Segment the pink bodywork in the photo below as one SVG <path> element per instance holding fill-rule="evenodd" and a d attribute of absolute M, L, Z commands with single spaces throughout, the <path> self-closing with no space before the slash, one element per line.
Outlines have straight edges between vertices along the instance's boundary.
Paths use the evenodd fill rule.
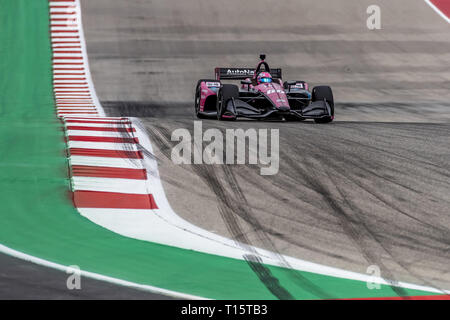
<path fill-rule="evenodd" d="M 242 85 L 241 89 L 245 90 L 256 91 L 263 93 L 273 103 L 276 108 L 284 107 L 285 108 L 289 108 L 288 98 L 282 85 L 282 81 L 279 79 L 273 79 L 272 83 L 262 83 L 255 86 L 251 84 L 249 85 Z M 200 111 L 203 112 L 204 110 L 206 100 L 209 96 L 213 95 L 217 95 L 217 91 L 216 88 L 220 87 L 220 81 L 207 81 L 201 83 L 200 88 L 201 97 L 200 98 Z M 253 79 L 255 82 L 257 76 L 256 73 L 253 75 Z M 259 66 L 265 61 L 261 61 L 255 70 L 259 69 Z M 249 78 L 248 78 L 247 80 L 253 80 Z"/>
<path fill-rule="evenodd" d="M 253 90 L 263 93 L 268 99 L 272 101 L 272 102 L 276 108 L 284 107 L 290 109 L 287 96 L 281 84 L 281 80 L 277 79 L 273 79 L 272 83 L 262 83 L 257 85 L 253 87 Z M 264 60 L 261 60 L 255 70 L 258 71 L 261 65 L 265 64 Z M 253 76 L 253 81 L 256 81 L 259 72 L 257 73 L 255 72 Z"/>
<path fill-rule="evenodd" d="M 268 97 L 273 103 L 277 108 L 282 107 L 289 107 L 289 105 L 287 97 L 283 87 L 280 85 L 276 79 L 271 83 L 263 83 L 255 86 L 249 85 L 249 91 L 258 91 L 262 93 Z M 217 92 L 211 89 L 215 87 L 210 85 L 216 83 L 210 82 L 202 82 L 200 86 L 200 91 L 201 95 L 200 100 L 200 111 L 204 111 L 205 102 L 208 97 L 212 95 L 217 95 Z M 247 90 L 248 85 L 242 85 L 242 89 Z"/>
<path fill-rule="evenodd" d="M 209 96 L 213 95 L 217 95 L 217 90 L 214 89 L 220 87 L 220 82 L 216 81 L 208 81 L 206 82 L 201 82 L 200 87 L 200 111 L 203 112 L 204 110 L 206 100 Z"/>
<path fill-rule="evenodd" d="M 262 83 L 254 87 L 254 90 L 262 93 L 268 97 L 272 102 L 276 108 L 285 107 L 289 108 L 288 98 L 287 97 L 283 87 L 278 83 L 274 80 L 273 82 L 269 83 Z"/>

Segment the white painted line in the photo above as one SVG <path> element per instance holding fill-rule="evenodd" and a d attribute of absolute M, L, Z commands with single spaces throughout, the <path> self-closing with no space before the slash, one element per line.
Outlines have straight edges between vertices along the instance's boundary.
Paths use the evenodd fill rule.
<path fill-rule="evenodd" d="M 96 109 L 83 109 L 77 108 L 79 109 L 58 109 L 57 112 L 58 114 L 63 115 L 69 115 L 84 114 L 89 113 L 87 114 L 97 115 L 98 113 Z"/>
<path fill-rule="evenodd" d="M 77 37 L 65 38 L 60 37 L 52 36 L 51 40 L 52 44 L 59 42 L 65 42 L 63 43 L 71 42 L 75 42 L 79 43 L 80 41 L 81 40 Z"/>
<path fill-rule="evenodd" d="M 82 99 L 78 98 L 79 99 L 69 98 L 66 99 L 62 98 L 57 98 L 56 101 L 57 105 L 84 105 L 93 104 L 93 101 L 89 98 Z"/>
<path fill-rule="evenodd" d="M 90 98 L 55 98 L 56 102 L 89 102 L 93 103 L 92 99 Z"/>
<path fill-rule="evenodd" d="M 75 104 L 77 105 L 71 104 L 57 104 L 57 109 L 62 111 L 63 110 L 74 109 L 90 111 L 92 110 L 96 110 L 96 107 L 91 104 Z"/>
<path fill-rule="evenodd" d="M 60 108 L 78 108 L 82 109 L 87 108 L 95 108 L 95 106 L 93 106 L 93 103 L 67 103 L 63 104 L 57 103 L 58 110 Z"/>
<path fill-rule="evenodd" d="M 92 115 L 98 115 L 98 113 L 97 109 L 93 108 L 57 108 L 56 112 L 61 114 L 70 115 L 68 116 L 81 115 L 89 114 Z"/>
<path fill-rule="evenodd" d="M 106 178 L 94 177 L 72 176 L 72 182 L 73 190 L 97 191 L 102 192 L 129 193 L 127 194 L 152 194 L 151 190 L 148 188 L 148 184 L 145 180 L 135 179 Z"/>
<path fill-rule="evenodd" d="M 96 166 L 113 167 L 122 168 L 139 169 L 143 169 L 144 167 L 142 163 L 139 159 L 133 159 L 111 158 L 100 157 L 80 156 L 71 156 L 70 161 L 71 165 L 79 165 Z"/>
<path fill-rule="evenodd" d="M 76 49 L 80 49 L 81 48 L 81 44 L 79 43 L 56 43 L 51 46 L 55 49 L 59 49 L 61 47 L 68 47 Z"/>
<path fill-rule="evenodd" d="M 94 112 L 98 113 L 96 108 L 95 107 L 93 108 L 83 107 L 85 108 L 79 107 L 76 108 L 72 107 L 58 107 L 57 110 L 58 113 L 76 112 L 80 112 L 82 114 L 86 112 Z"/>
<path fill-rule="evenodd" d="M 80 76 L 85 75 L 85 74 L 84 70 L 53 70 L 54 77 L 55 76 L 63 76 L 72 75 L 76 75 Z"/>
<path fill-rule="evenodd" d="M 63 64 L 53 65 L 53 68 L 83 68 L 84 70 L 84 66 L 80 64 L 72 64 L 68 63 L 70 64 Z M 64 44 L 65 43 L 60 44 L 63 46 Z"/>
<path fill-rule="evenodd" d="M 118 124 L 110 123 L 69 123 L 71 122 L 65 124 L 68 126 L 75 127 L 79 126 L 82 127 L 88 126 L 88 127 L 113 128 L 123 129 L 128 128 L 126 129 L 131 129 L 131 125 Z"/>
<path fill-rule="evenodd" d="M 56 87 L 59 83 L 66 83 L 68 82 L 73 83 L 82 84 L 86 83 L 86 80 L 72 79 L 72 77 L 66 76 L 68 77 L 65 78 L 71 78 L 71 80 L 54 79 L 53 82 Z"/>
<path fill-rule="evenodd" d="M 117 121 L 130 121 L 128 120 L 123 120 L 128 118 L 120 117 L 100 117 L 100 118 L 85 116 L 87 117 L 66 117 L 65 120 L 76 120 L 74 121 L 82 120 L 80 121 L 86 120 L 90 120 L 106 122 Z"/>
<path fill-rule="evenodd" d="M 78 33 L 73 32 L 69 32 L 65 33 L 66 32 L 60 32 L 52 31 L 51 35 L 53 35 L 51 36 L 55 38 L 64 37 L 74 37 L 78 36 Z"/>
<path fill-rule="evenodd" d="M 79 58 L 83 57 L 79 54 L 81 53 L 53 53 L 53 56 L 56 57 L 60 58 L 65 57 L 67 57 L 67 59 L 75 58 Z M 62 60 L 64 60 L 63 58 Z"/>
<path fill-rule="evenodd" d="M 77 136 L 83 136 L 104 137 L 113 137 L 128 138 L 132 138 L 135 136 L 130 133 L 122 132 L 95 131 L 83 130 L 67 130 L 67 134 L 70 136 L 74 135 Z"/>
<path fill-rule="evenodd" d="M 57 106 L 71 106 L 69 105 L 76 106 L 89 106 L 93 105 L 93 104 L 92 100 L 88 99 L 83 99 L 85 100 L 80 99 L 76 100 L 77 99 L 57 99 L 56 102 Z"/>
<path fill-rule="evenodd" d="M 79 270 L 82 277 L 108 282 L 109 283 L 132 288 L 157 294 L 167 295 L 168 296 L 181 299 L 198 300 L 208 300 L 208 299 L 201 297 L 178 292 L 143 284 L 128 281 L 91 272 L 83 270 Z M 61 271 L 66 273 L 70 269 L 69 267 L 29 255 L 0 244 L 0 252 L 13 257 L 53 269 Z"/>
<path fill-rule="evenodd" d="M 66 81 L 79 80 L 83 80 L 85 79 L 85 75 L 79 74 L 71 74 L 67 75 L 55 74 L 53 75 L 53 79 L 57 80 L 61 80 L 61 78 L 66 79 L 70 79 Z"/>
<path fill-rule="evenodd" d="M 73 106 L 88 107 L 92 107 L 93 105 L 93 103 L 91 102 L 85 102 L 75 101 L 73 102 L 57 102 L 57 107 L 68 107 Z"/>
<path fill-rule="evenodd" d="M 59 92 L 61 93 L 55 93 L 55 100 L 70 99 L 92 99 L 91 94 L 89 93 L 63 93 Z"/>
<path fill-rule="evenodd" d="M 69 141 L 69 147 L 72 148 L 84 148 L 95 149 L 116 150 L 137 151 L 138 151 L 138 148 L 136 144 L 115 143 L 101 142 L 95 142 L 73 141 Z"/>
<path fill-rule="evenodd" d="M 59 58 L 55 60 L 55 62 L 60 63 L 68 64 L 73 63 L 77 63 L 82 61 L 83 60 L 75 57 L 69 58 L 71 57 L 65 57 L 63 58 Z"/>
<path fill-rule="evenodd" d="M 71 100 L 66 100 L 68 101 L 58 102 L 57 101 L 57 106 L 60 107 L 81 106 L 79 107 L 96 107 L 94 106 L 93 106 L 93 102 L 86 101 L 86 100 L 83 102 L 79 101 L 69 102 Z"/>
<path fill-rule="evenodd" d="M 57 113 L 60 115 L 66 116 L 69 115 L 82 115 L 89 114 L 94 116 L 98 115 L 98 111 L 95 109 L 69 109 L 59 110 L 58 108 Z"/>
<path fill-rule="evenodd" d="M 450 18 L 448 17 L 437 7 L 429 0 L 425 0 L 426 3 L 448 23 L 450 23 Z"/>

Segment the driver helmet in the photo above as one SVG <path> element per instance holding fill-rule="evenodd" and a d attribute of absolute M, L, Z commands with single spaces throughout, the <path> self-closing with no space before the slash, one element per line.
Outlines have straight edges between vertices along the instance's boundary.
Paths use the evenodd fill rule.
<path fill-rule="evenodd" d="M 272 77 L 270 73 L 266 72 L 262 72 L 258 75 L 257 79 L 257 83 L 259 84 L 264 83 L 271 83 L 272 81 Z"/>

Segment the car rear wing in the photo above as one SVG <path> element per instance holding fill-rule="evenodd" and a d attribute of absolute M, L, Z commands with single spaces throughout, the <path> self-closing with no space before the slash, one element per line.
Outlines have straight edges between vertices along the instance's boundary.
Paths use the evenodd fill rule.
<path fill-rule="evenodd" d="M 215 70 L 215 74 L 216 80 L 223 80 L 227 79 L 232 80 L 242 80 L 244 79 L 253 77 L 254 73 L 255 73 L 255 69 L 251 68 L 216 68 Z M 271 67 L 270 72 L 273 78 L 280 79 L 282 78 L 282 70 L 280 69 L 272 69 Z"/>

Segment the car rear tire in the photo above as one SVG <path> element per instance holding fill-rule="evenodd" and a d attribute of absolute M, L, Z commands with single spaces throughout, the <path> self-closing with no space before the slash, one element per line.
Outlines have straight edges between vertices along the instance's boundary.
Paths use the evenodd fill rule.
<path fill-rule="evenodd" d="M 329 116 L 313 120 L 317 123 L 328 123 L 333 121 L 334 117 L 334 99 L 333 95 L 332 90 L 329 86 L 318 86 L 313 88 L 312 93 L 312 101 L 321 101 L 326 100 L 326 101 L 330 107 L 331 115 L 332 116 Z"/>
<path fill-rule="evenodd" d="M 235 99 L 239 98 L 239 89 L 237 85 L 227 84 L 223 84 L 219 91 L 218 95 L 217 104 L 217 116 L 218 120 L 236 120 L 236 116 L 237 115 L 233 114 L 233 117 L 226 117 L 227 113 L 231 113 L 230 112 L 226 110 L 226 106 L 229 100 L 231 99 Z"/>

